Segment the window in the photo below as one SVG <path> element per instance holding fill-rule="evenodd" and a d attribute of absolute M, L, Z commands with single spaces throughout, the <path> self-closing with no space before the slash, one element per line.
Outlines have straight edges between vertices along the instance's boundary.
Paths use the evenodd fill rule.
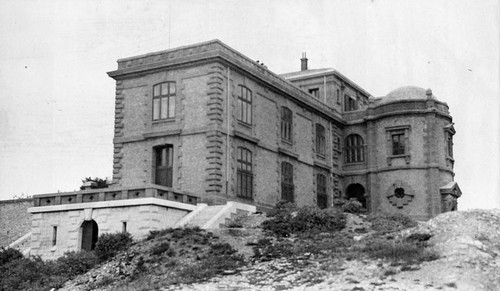
<path fill-rule="evenodd" d="M 153 120 L 158 120 L 172 118 L 175 116 L 175 106 L 176 102 L 175 98 L 176 92 L 176 86 L 175 82 L 165 82 L 153 86 Z"/>
<path fill-rule="evenodd" d="M 319 98 L 319 88 L 312 88 L 314 89 L 310 89 L 308 90 L 309 94 L 310 94 L 315 97 L 318 98 Z"/>
<path fill-rule="evenodd" d="M 168 187 L 172 187 L 173 175 L 173 146 L 170 145 L 166 146 L 160 146 L 154 148 L 155 160 L 155 184 L 164 186 Z"/>
<path fill-rule="evenodd" d="M 341 102 L 341 98 L 340 89 L 336 89 L 336 99 L 338 104 L 342 103 Z"/>
<path fill-rule="evenodd" d="M 447 153 L 448 157 L 453 158 L 453 135 L 450 133 L 448 133 L 447 138 Z"/>
<path fill-rule="evenodd" d="M 322 174 L 318 174 L 316 177 L 317 193 L 317 203 L 318 207 L 322 209 L 327 208 L 327 197 L 326 188 L 327 190 L 326 183 L 326 176 Z"/>
<path fill-rule="evenodd" d="M 356 99 L 346 94 L 345 93 L 344 100 L 344 111 L 353 111 L 358 109 L 358 104 Z"/>
<path fill-rule="evenodd" d="M 244 86 L 240 85 L 240 89 L 238 99 L 238 120 L 246 124 L 252 124 L 252 93 L 249 89 Z"/>
<path fill-rule="evenodd" d="M 363 162 L 364 160 L 364 144 L 363 140 L 360 135 L 355 134 L 351 134 L 346 138 L 345 145 L 345 162 L 348 163 L 354 163 Z"/>
<path fill-rule="evenodd" d="M 325 155 L 325 128 L 320 124 L 316 124 L 316 153 L 321 155 Z"/>
<path fill-rule="evenodd" d="M 292 123 L 293 119 L 292 115 L 292 111 L 286 107 L 281 107 L 281 136 L 282 140 L 291 142 L 292 140 Z"/>
<path fill-rule="evenodd" d="M 53 226 L 52 244 L 52 246 L 55 246 L 57 243 L 57 226 Z"/>
<path fill-rule="evenodd" d="M 122 221 L 122 231 L 123 233 L 127 232 L 127 222 L 126 221 Z"/>
<path fill-rule="evenodd" d="M 398 132 L 392 134 L 392 155 L 404 155 L 405 153 L 405 137 L 404 132 Z"/>
<path fill-rule="evenodd" d="M 293 165 L 287 162 L 282 162 L 281 167 L 281 185 L 282 195 L 281 199 L 290 202 L 294 203 L 294 194 L 293 173 Z"/>
<path fill-rule="evenodd" d="M 246 148 L 238 147 L 237 172 L 237 190 L 236 188 L 237 196 L 240 197 L 250 199 L 252 199 L 253 184 L 252 161 L 252 152 Z"/>

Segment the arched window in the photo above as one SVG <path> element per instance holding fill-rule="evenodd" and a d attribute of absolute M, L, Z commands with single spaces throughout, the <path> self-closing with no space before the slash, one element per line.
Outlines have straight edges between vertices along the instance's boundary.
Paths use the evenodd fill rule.
<path fill-rule="evenodd" d="M 320 124 L 316 124 L 315 129 L 316 127 L 316 153 L 318 154 L 325 155 L 325 128 Z"/>
<path fill-rule="evenodd" d="M 364 160 L 364 144 L 363 140 L 360 136 L 356 134 L 352 134 L 347 137 L 345 143 L 345 162 L 348 163 L 354 163 L 363 162 Z"/>
<path fill-rule="evenodd" d="M 282 162 L 281 167 L 281 180 L 282 200 L 288 201 L 293 203 L 294 201 L 294 193 L 293 172 L 293 165 L 287 162 Z"/>
<path fill-rule="evenodd" d="M 282 140 L 291 142 L 292 140 L 292 126 L 293 118 L 292 111 L 286 107 L 281 107 L 281 136 Z"/>
<path fill-rule="evenodd" d="M 153 86 L 153 120 L 158 120 L 172 118 L 175 116 L 176 92 L 176 82 L 165 82 Z"/>
<path fill-rule="evenodd" d="M 317 174 L 316 178 L 317 192 L 317 203 L 318 207 L 322 209 L 327 208 L 327 195 L 326 191 L 327 187 L 326 182 L 326 176 L 322 174 Z"/>
<path fill-rule="evenodd" d="M 246 148 L 240 147 L 238 148 L 237 169 L 237 181 L 236 192 L 237 196 L 243 198 L 252 199 L 253 185 L 252 159 L 252 152 Z"/>

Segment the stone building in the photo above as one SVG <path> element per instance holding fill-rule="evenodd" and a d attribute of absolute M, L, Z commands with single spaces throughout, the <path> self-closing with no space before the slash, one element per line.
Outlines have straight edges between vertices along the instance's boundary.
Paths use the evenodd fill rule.
<path fill-rule="evenodd" d="M 438 100 L 431 91 L 416 87 L 399 88 L 377 99 L 335 69 L 309 69 L 306 56 L 301 57 L 301 71 L 278 75 L 219 41 L 215 40 L 188 46 L 118 60 L 118 69 L 107 74 L 116 81 L 113 186 L 105 191 L 35 195 L 34 228 L 39 238 L 32 240 L 38 242 L 47 240 L 57 227 L 43 222 L 59 220 L 60 225 L 68 218 L 72 224 L 63 231 L 70 231 L 75 245 L 83 245 L 82 230 L 88 221 L 99 221 L 99 230 L 112 231 L 134 224 L 137 231 L 148 232 L 145 221 L 151 221 L 160 226 L 170 212 L 179 218 L 191 211 L 196 203 L 221 204 L 231 201 L 254 205 L 264 211 L 283 199 L 302 205 L 316 205 L 322 208 L 331 207 L 340 198 L 358 199 L 369 211 L 400 211 L 419 219 L 427 219 L 442 212 L 456 209 L 456 200 L 462 194 L 453 178 L 453 136 L 455 132 L 447 104 Z M 68 215 L 75 217 L 61 216 L 65 209 L 79 210 Z M 102 203 L 90 211 L 87 203 Z M 132 222 L 134 213 L 142 213 L 142 217 Z"/>

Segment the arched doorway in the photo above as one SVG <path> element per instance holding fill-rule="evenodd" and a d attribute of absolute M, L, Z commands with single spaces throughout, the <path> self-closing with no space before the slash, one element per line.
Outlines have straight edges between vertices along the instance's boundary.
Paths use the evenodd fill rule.
<path fill-rule="evenodd" d="M 364 187 L 360 184 L 355 183 L 357 184 L 349 184 L 346 190 L 346 195 L 348 199 L 355 198 L 362 204 L 363 208 L 367 208 L 366 202 L 365 191 Z"/>
<path fill-rule="evenodd" d="M 98 227 L 97 223 L 93 220 L 89 220 L 91 221 L 84 221 L 81 226 L 81 249 L 86 251 L 90 251 L 94 249 L 98 238 Z"/>

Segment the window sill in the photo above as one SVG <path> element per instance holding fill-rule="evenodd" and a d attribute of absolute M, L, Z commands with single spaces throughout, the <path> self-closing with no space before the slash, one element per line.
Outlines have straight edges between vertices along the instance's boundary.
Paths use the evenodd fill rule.
<path fill-rule="evenodd" d="M 316 158 L 318 158 L 322 160 L 325 160 L 326 159 L 326 155 L 324 154 L 316 153 Z"/>
<path fill-rule="evenodd" d="M 288 145 L 292 146 L 293 144 L 293 142 L 288 140 L 282 139 L 281 138 L 281 142 Z"/>
<path fill-rule="evenodd" d="M 393 159 L 397 159 L 404 158 L 405 159 L 405 163 L 408 164 L 410 163 L 410 158 L 411 158 L 410 154 L 405 154 L 401 155 L 392 155 L 387 157 L 387 162 L 389 167 L 390 166 L 392 165 L 392 161 Z"/>
<path fill-rule="evenodd" d="M 345 166 L 349 166 L 364 165 L 365 163 L 365 161 L 360 161 L 362 162 L 345 162 L 344 164 Z"/>
<path fill-rule="evenodd" d="M 252 124 L 250 124 L 240 120 L 238 120 L 238 124 L 249 129 L 252 129 Z"/>
<path fill-rule="evenodd" d="M 175 117 L 170 118 L 166 119 L 152 120 L 152 124 L 157 124 L 170 123 L 174 123 L 175 121 Z"/>

